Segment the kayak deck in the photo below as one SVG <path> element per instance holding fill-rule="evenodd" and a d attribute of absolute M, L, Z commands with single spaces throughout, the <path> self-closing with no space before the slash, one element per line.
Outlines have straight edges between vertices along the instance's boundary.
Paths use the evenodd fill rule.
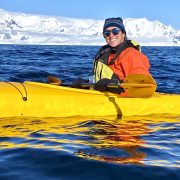
<path fill-rule="evenodd" d="M 58 86 L 43 83 L 33 82 L 26 82 L 22 83 L 14 82 L 0 82 L 0 117 L 17 117 L 21 116 L 26 117 L 59 117 L 82 116 L 115 116 L 119 117 L 126 116 L 144 115 L 159 114 L 165 114 L 180 115 L 179 106 L 180 108 L 180 98 L 179 94 L 170 94 L 154 93 L 153 97 L 147 98 L 127 98 L 114 94 L 108 92 L 104 92 L 104 93 L 92 90 L 77 89 L 73 88 Z"/>

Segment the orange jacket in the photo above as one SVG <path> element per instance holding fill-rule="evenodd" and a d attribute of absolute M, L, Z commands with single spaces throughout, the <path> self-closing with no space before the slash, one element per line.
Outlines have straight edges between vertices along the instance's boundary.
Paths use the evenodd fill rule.
<path fill-rule="evenodd" d="M 113 71 L 121 80 L 124 80 L 127 75 L 132 74 L 145 74 L 150 75 L 149 69 L 150 67 L 149 61 L 147 57 L 143 54 L 134 48 L 132 47 L 128 47 L 130 48 L 125 49 L 118 57 L 114 64 L 109 66 Z M 109 63 L 111 60 L 114 56 L 114 54 L 111 54 L 109 57 Z"/>

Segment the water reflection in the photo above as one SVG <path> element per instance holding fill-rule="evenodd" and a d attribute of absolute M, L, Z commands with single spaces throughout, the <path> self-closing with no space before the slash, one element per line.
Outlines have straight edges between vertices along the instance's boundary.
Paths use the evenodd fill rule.
<path fill-rule="evenodd" d="M 179 141 L 177 137 L 180 117 L 168 117 L 164 116 L 160 118 L 155 116 L 153 117 L 135 117 L 119 119 L 115 119 L 114 117 L 108 118 L 81 117 L 61 118 L 45 118 L 41 119 L 29 118 L 12 118 L 0 119 L 0 151 L 11 148 L 38 148 L 42 149 L 44 148 L 59 151 L 65 151 L 73 155 L 86 159 L 106 162 L 110 163 L 123 164 L 129 163 L 134 164 L 154 164 L 162 166 L 166 164 L 170 164 L 173 166 L 178 166 L 178 161 L 174 160 L 172 164 L 171 164 L 173 157 L 171 156 L 171 160 L 168 160 L 170 155 L 163 150 L 171 148 L 168 143 L 171 143 L 172 138 L 168 139 L 172 134 L 173 129 L 174 147 L 175 149 L 179 146 Z M 160 153 L 156 155 L 161 159 L 154 159 L 154 153 Z M 161 157 L 162 152 L 168 156 Z M 155 140 L 158 136 L 159 140 L 155 142 Z M 174 149 L 173 153 L 177 153 Z M 160 137 L 165 135 L 167 137 Z M 162 138 L 164 143 L 162 145 Z M 169 125 L 165 124 L 169 122 Z"/>
<path fill-rule="evenodd" d="M 91 126 L 89 126 L 89 131 L 87 132 L 90 136 L 94 138 L 94 142 L 90 145 L 94 148 L 88 149 L 82 149 L 75 153 L 77 156 L 84 157 L 84 158 L 97 160 L 114 163 L 128 163 L 143 164 L 143 160 L 146 156 L 146 153 L 142 152 L 139 148 L 145 143 L 141 136 L 146 134 L 150 132 L 150 130 L 147 125 L 146 123 L 127 121 L 129 122 L 121 121 L 122 120 L 114 122 L 108 123 L 104 121 L 91 121 Z"/>

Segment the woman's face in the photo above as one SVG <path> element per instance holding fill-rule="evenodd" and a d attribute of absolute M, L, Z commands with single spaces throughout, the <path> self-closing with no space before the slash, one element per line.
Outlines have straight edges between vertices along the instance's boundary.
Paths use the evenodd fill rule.
<path fill-rule="evenodd" d="M 119 29 L 116 27 L 110 27 L 105 30 L 106 31 L 110 31 L 110 35 L 109 36 L 105 36 L 106 41 L 111 47 L 115 47 L 122 43 L 124 41 L 125 37 L 125 33 L 124 33 L 120 30 L 118 34 L 116 35 L 113 34 L 112 30 L 115 29 Z"/>

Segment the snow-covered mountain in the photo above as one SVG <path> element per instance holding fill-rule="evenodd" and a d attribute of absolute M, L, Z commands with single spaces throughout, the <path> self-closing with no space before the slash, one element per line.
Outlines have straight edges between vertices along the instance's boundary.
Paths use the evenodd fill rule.
<path fill-rule="evenodd" d="M 8 12 L 4 10 L 0 9 L 0 44 L 40 44 L 79 45 L 102 45 L 106 43 L 102 35 L 102 31 L 104 20 L 83 19 L 79 19 L 60 17 L 53 16 L 33 15 L 29 14 Z M 128 38 L 135 40 L 142 45 L 156 45 L 169 46 L 180 45 L 180 30 L 176 30 L 170 25 L 167 26 L 158 21 L 150 21 L 145 18 L 133 19 L 135 18 L 128 18 L 123 20 L 126 28 Z"/>

